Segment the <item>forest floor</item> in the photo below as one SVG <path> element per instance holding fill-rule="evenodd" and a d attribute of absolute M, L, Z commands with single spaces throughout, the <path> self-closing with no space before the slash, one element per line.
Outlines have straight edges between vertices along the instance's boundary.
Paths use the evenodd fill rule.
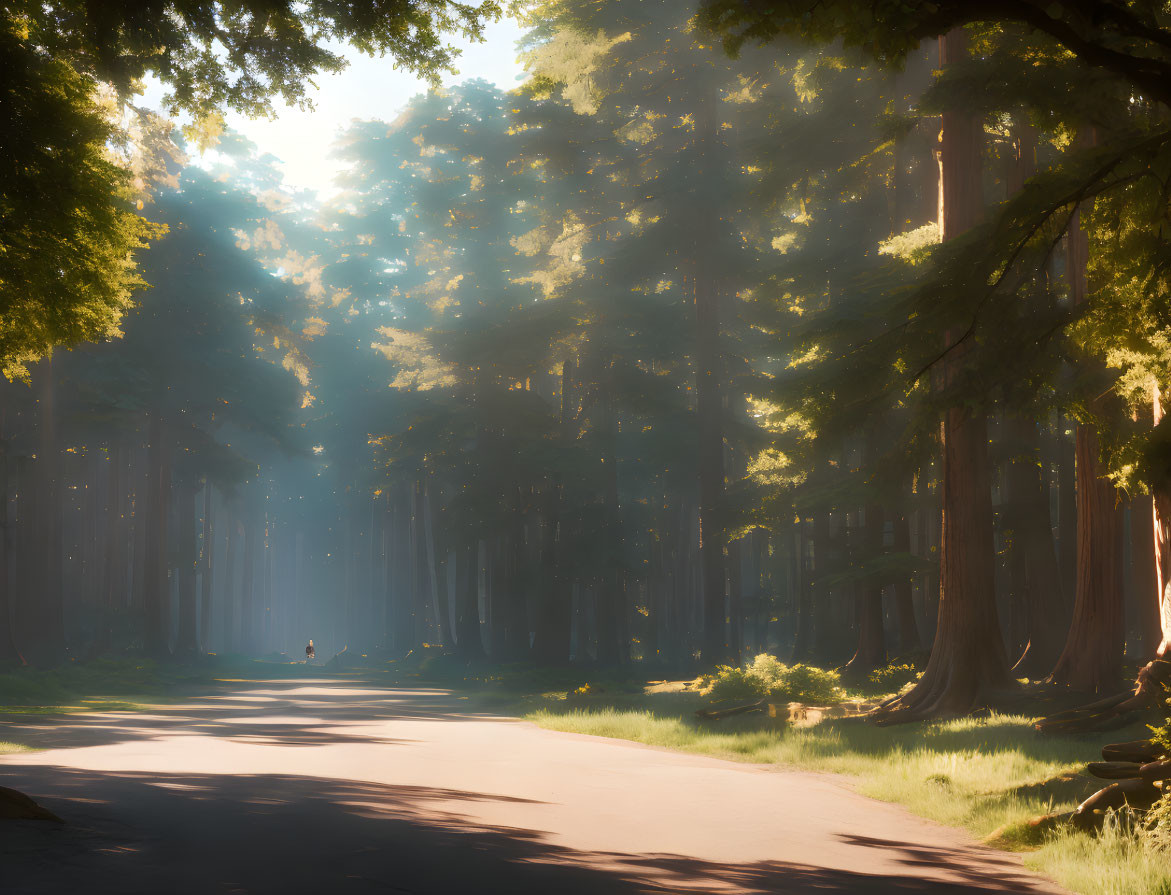
<path fill-rule="evenodd" d="M 745 762 L 683 752 L 553 730 L 498 714 L 510 694 L 491 687 L 476 693 L 394 685 L 384 673 L 323 674 L 319 668 L 253 666 L 253 674 L 185 679 L 166 700 L 130 709 L 0 714 L 0 737 L 40 751 L 15 751 L 0 758 L 0 784 L 25 790 L 66 820 L 66 825 L 7 821 L 0 845 L 0 873 L 6 893 L 305 892 L 762 892 L 923 893 L 956 891 L 1055 892 L 1059 890 L 1023 869 L 1019 856 L 980 846 L 968 834 L 915 816 L 901 807 L 867 798 L 835 776 Z"/>

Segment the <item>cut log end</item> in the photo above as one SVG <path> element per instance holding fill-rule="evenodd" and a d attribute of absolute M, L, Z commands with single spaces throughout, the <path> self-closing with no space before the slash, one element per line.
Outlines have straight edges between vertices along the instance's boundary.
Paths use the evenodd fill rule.
<path fill-rule="evenodd" d="M 1159 787 L 1140 779 L 1131 779 L 1111 784 L 1092 795 L 1077 808 L 1071 819 L 1074 826 L 1082 830 L 1095 829 L 1101 825 L 1107 811 L 1128 808 L 1138 810 L 1147 810 L 1163 795 Z"/>

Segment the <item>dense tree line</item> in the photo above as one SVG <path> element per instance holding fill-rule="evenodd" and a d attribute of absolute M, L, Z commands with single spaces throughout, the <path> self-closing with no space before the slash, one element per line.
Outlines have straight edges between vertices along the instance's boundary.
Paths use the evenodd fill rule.
<path fill-rule="evenodd" d="M 150 235 L 155 241 L 81 309 L 90 328 L 25 342 L 4 356 L 14 378 L 27 366 L 32 383 L 7 385 L 3 423 L 7 534 L 0 556 L 0 657 L 44 661 L 131 647 L 160 656 L 292 650 L 309 636 L 332 648 L 397 657 L 429 644 L 471 661 L 646 663 L 679 673 L 767 650 L 864 676 L 900 655 L 926 663 L 918 685 L 884 709 L 893 720 L 964 711 L 1024 676 L 1104 692 L 1166 649 L 1167 468 L 1161 394 L 1166 387 L 1166 99 L 1156 87 L 1168 28 L 1160 13 L 1119 5 L 1097 22 L 1028 3 L 971 15 L 958 6 L 909 4 L 875 18 L 854 4 L 704 3 L 562 0 L 525 5 L 527 80 L 509 93 L 477 80 L 416 96 L 394 122 L 355 122 L 336 148 L 349 165 L 337 195 L 325 201 L 284 188 L 272 160 L 214 121 L 215 108 L 253 102 L 241 81 L 177 87 L 178 105 L 201 114 L 187 144 L 165 121 L 139 111 L 116 160 L 97 170 L 119 202 L 119 258 Z M 110 335 L 120 320 L 121 336 L 28 364 L 56 343 Z M 309 52 L 281 77 L 332 63 Z M 410 49 L 428 66 L 445 62 L 430 44 Z M 214 142 L 200 165 L 187 156 Z"/>

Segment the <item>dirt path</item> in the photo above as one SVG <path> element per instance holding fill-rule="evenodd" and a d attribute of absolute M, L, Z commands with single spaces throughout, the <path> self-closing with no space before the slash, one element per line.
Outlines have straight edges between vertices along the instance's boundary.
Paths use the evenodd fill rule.
<path fill-rule="evenodd" d="M 432 690 L 384 690 L 333 679 L 236 683 L 213 695 L 151 714 L 107 713 L 0 723 L 0 738 L 48 747 L 48 751 L 0 758 L 0 783 L 25 790 L 70 823 L 0 822 L 0 889 L 5 895 L 215 893 L 604 893 L 610 895 L 651 892 L 824 893 L 1058 892 L 1023 870 L 1015 857 L 978 847 L 960 833 L 914 818 L 899 808 L 862 798 L 827 778 L 654 750 L 625 742 L 546 731 L 524 722 L 472 714 L 458 697 Z"/>

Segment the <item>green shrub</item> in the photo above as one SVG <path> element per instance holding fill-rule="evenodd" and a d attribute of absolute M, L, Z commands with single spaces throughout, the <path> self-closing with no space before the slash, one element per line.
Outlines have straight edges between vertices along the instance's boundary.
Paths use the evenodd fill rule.
<path fill-rule="evenodd" d="M 870 683 L 883 690 L 892 692 L 900 690 L 908 684 L 916 681 L 921 673 L 913 663 L 893 663 L 884 667 L 872 671 L 869 677 Z"/>
<path fill-rule="evenodd" d="M 698 692 L 715 700 L 745 700 L 765 698 L 819 705 L 840 702 L 844 695 L 840 686 L 840 678 L 838 673 L 802 664 L 786 665 L 770 654 L 759 654 L 747 667 L 719 666 L 712 675 L 704 675 L 699 681 Z"/>

